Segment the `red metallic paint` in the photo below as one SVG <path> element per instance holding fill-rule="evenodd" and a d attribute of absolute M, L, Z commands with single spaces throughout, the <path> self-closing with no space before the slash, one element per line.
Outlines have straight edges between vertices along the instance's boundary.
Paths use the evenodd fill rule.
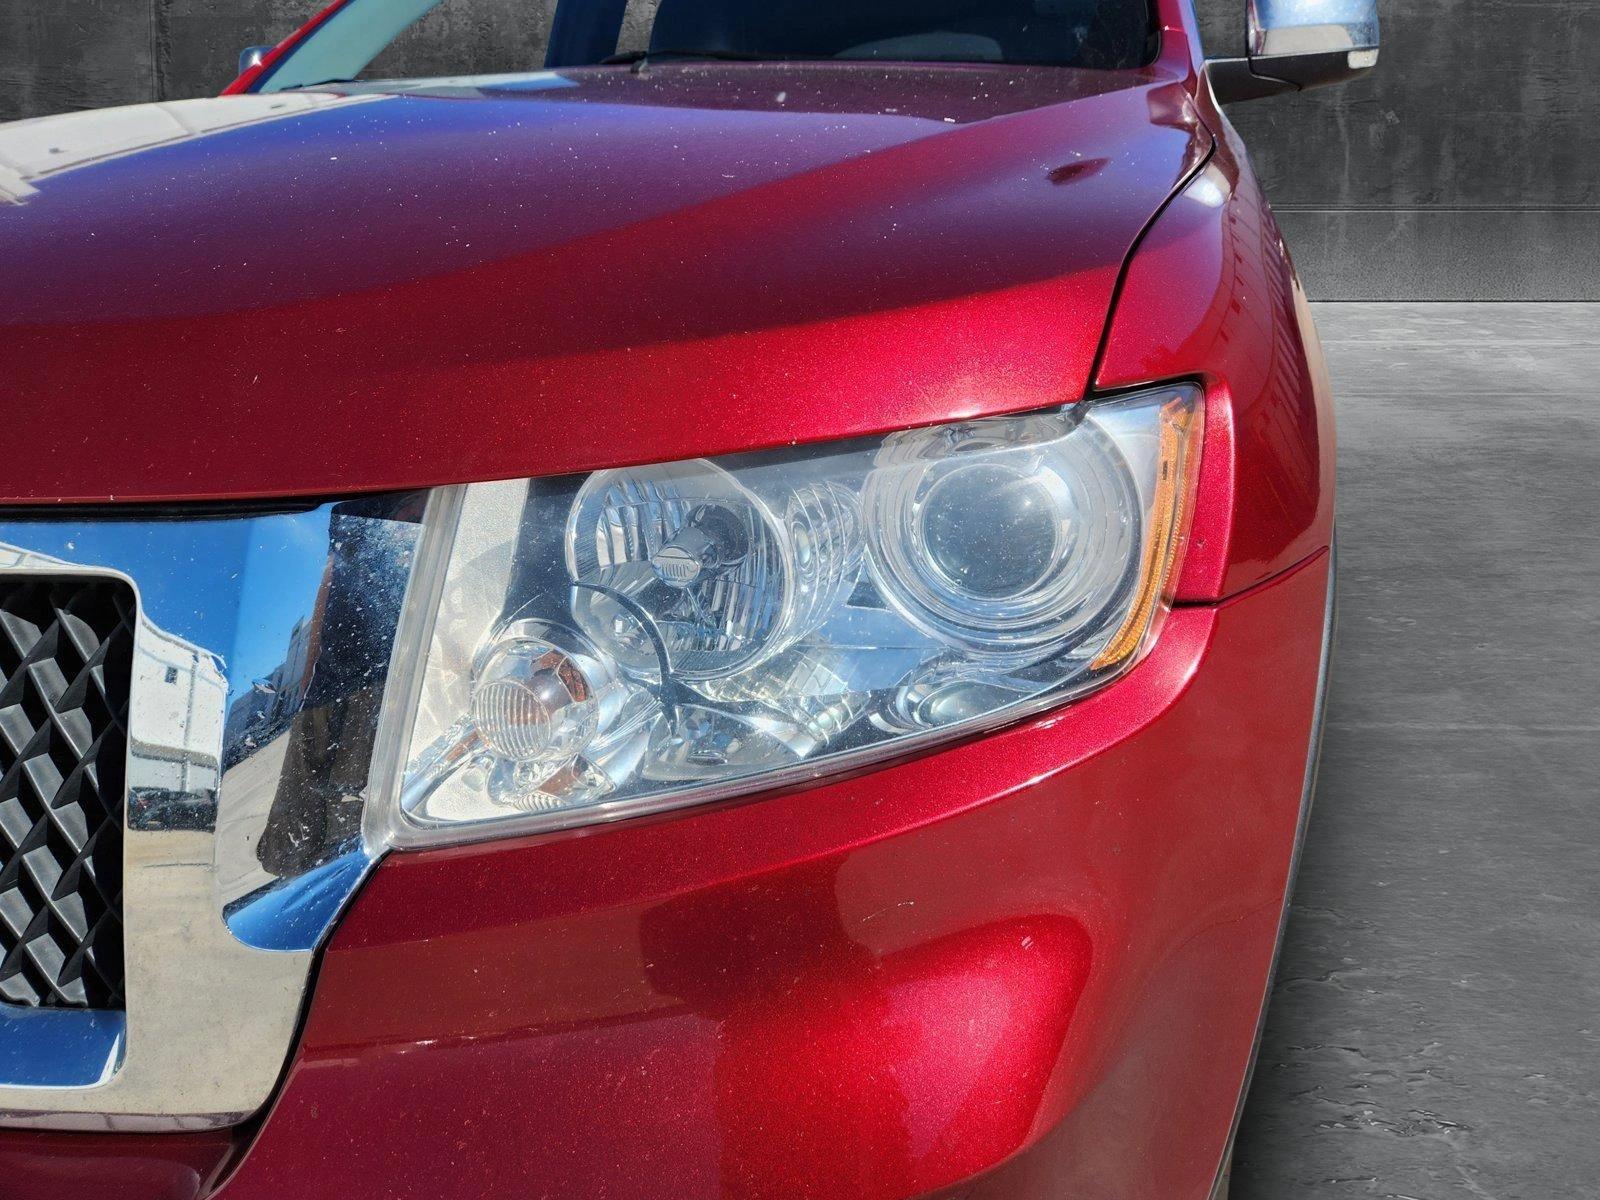
<path fill-rule="evenodd" d="M 1084 393 L 1123 259 L 1152 214 L 1212 145 L 1181 75 L 1165 66 L 1125 74 L 1038 68 L 668 64 L 640 77 L 612 68 L 570 72 L 577 88 L 461 97 L 387 96 L 143 150 L 44 178 L 26 203 L 0 208 L 0 365 L 12 436 L 31 448 L 0 478 L 0 503 L 161 500 L 319 494 L 553 473 L 810 441 L 1076 400 Z M 62 420 L 59 397 L 95 396 L 96 421 Z"/>
<path fill-rule="evenodd" d="M 0 386 L 18 445 L 0 503 L 193 499 L 339 492 L 581 469 L 806 441 L 1058 402 L 1160 379 L 1199 377 L 1208 387 L 1208 431 L 1183 598 L 1150 658 L 1106 691 L 1016 728 L 852 778 L 664 818 L 502 844 L 392 856 L 378 868 L 325 951 L 301 1046 L 251 1146 L 217 1194 L 227 1200 L 526 1197 L 1039 1200 L 1078 1195 L 1202 1200 L 1218 1167 L 1257 1023 L 1288 877 L 1317 683 L 1331 528 L 1333 443 L 1326 375 L 1297 282 L 1237 138 L 1200 83 L 1188 0 L 1160 0 L 1166 34 L 1159 64 L 1123 77 L 1038 69 L 672 65 L 644 78 L 576 72 L 582 86 L 559 93 L 376 100 L 104 161 L 0 214 Z M 0 1131 L 0 1175 L 23 1200 L 87 1194 L 193 1200 L 234 1147 L 230 1136 L 43 1135 Z M 60 421 L 62 394 L 94 399 L 92 425 Z"/>
<path fill-rule="evenodd" d="M 1010 731 L 846 781 L 665 819 L 510 843 L 390 857 L 354 904 L 325 954 L 303 1043 L 284 1090 L 222 1197 L 248 1200 L 310 1192 L 357 1200 L 504 1196 L 878 1200 L 916 1196 L 998 1167 L 1001 1175 L 966 1195 L 1025 1196 L 1203 1197 L 1217 1168 L 1256 1027 L 1295 834 L 1316 689 L 1329 561 L 1324 553 L 1279 581 L 1218 607 L 1178 609 L 1151 658 L 1104 693 Z"/>
<path fill-rule="evenodd" d="M 12 1129 L 0 1131 L 0 1196 L 8 1200 L 194 1200 L 212 1186 L 235 1147 L 235 1132 L 224 1130 L 167 1135 L 32 1132 Z"/>
<path fill-rule="evenodd" d="M 1185 566 L 1183 597 L 1196 600 L 1226 596 L 1261 581 L 1330 542 L 1332 536 L 1335 454 L 1331 385 L 1307 302 L 1278 229 L 1235 130 L 1206 94 L 1200 97 L 1208 124 L 1220 134 L 1216 152 L 1201 173 L 1170 203 L 1145 236 L 1126 273 L 1096 377 L 1096 387 L 1110 391 L 1177 376 L 1199 377 L 1208 388 L 1208 420 L 1199 509 Z"/>

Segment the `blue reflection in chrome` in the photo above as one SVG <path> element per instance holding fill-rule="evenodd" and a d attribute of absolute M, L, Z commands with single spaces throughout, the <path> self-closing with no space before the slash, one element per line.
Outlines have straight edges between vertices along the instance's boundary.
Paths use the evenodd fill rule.
<path fill-rule="evenodd" d="M 0 1077 L 8 1085 L 26 1087 L 90 1087 L 105 1082 L 120 1064 L 125 1044 L 126 1016 L 120 1012 L 23 1008 L 0 1003 Z"/>
<path fill-rule="evenodd" d="M 285 614 L 303 609 L 305 596 L 315 594 L 328 560 L 330 508 L 324 507 L 282 518 L 166 521 L 130 520 L 0 522 L 0 543 L 10 543 L 71 563 L 111 569 L 129 576 L 138 589 L 142 614 L 156 626 L 222 658 L 229 667 L 229 702 L 281 662 L 292 631 L 281 627 Z"/>
<path fill-rule="evenodd" d="M 293 880 L 284 880 L 226 906 L 224 916 L 235 935 L 247 944 L 266 950 L 292 951 L 316 944 L 330 925 L 368 867 L 370 860 L 359 842 L 333 860 Z"/>

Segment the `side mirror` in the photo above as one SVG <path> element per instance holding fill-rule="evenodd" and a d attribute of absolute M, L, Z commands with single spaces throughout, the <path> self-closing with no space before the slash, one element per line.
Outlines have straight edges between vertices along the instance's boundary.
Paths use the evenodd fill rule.
<path fill-rule="evenodd" d="M 268 53 L 275 48 L 271 45 L 254 45 L 244 48 L 240 53 L 238 63 L 238 74 L 241 75 L 260 64 Z"/>
<path fill-rule="evenodd" d="M 1225 103 L 1343 82 L 1366 74 L 1378 63 L 1380 46 L 1378 0 L 1248 0 L 1248 22 L 1243 56 L 1210 59 L 1207 67 L 1217 99 Z"/>

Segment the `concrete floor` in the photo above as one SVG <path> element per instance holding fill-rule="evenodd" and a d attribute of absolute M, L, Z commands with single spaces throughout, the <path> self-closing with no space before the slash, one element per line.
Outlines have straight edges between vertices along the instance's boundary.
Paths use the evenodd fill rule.
<path fill-rule="evenodd" d="M 1340 427 L 1340 619 L 1319 788 L 1255 1084 L 1241 1130 L 1233 1183 L 1235 1200 L 1376 1196 L 1412 1200 L 1600 1197 L 1600 305 L 1320 305 L 1317 313 L 1337 390 Z"/>

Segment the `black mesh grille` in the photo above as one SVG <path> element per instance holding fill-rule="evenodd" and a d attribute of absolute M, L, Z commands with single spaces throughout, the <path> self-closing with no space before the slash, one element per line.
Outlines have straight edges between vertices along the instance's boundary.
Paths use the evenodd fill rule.
<path fill-rule="evenodd" d="M 122 1008 L 124 987 L 121 911 L 124 768 L 135 607 L 131 588 L 114 578 L 5 576 L 0 573 L 0 953 L 0 1001 L 29 1007 Z"/>

